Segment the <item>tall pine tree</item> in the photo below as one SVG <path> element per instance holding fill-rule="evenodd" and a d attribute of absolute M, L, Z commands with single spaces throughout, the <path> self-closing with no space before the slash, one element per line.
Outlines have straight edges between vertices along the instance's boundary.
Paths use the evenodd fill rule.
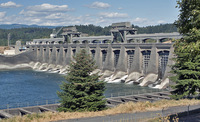
<path fill-rule="evenodd" d="M 102 81 L 98 81 L 99 77 L 98 73 L 94 74 L 91 74 L 92 71 L 96 69 L 95 62 L 87 52 L 84 48 L 81 51 L 74 56 L 74 61 L 72 61 L 70 65 L 68 75 L 67 73 L 66 79 L 69 83 L 64 82 L 61 86 L 61 92 L 57 92 L 57 93 L 60 98 L 61 106 L 57 109 L 60 111 L 65 111 L 63 112 L 70 111 L 97 111 L 102 110 L 106 108 L 105 103 L 104 96 L 103 94 L 105 90 L 105 83 Z"/>
<path fill-rule="evenodd" d="M 174 51 L 176 56 L 175 60 L 176 64 L 172 66 L 172 72 L 176 75 L 170 79 L 175 82 L 175 85 L 171 88 L 175 88 L 174 89 L 172 97 L 176 99 L 180 99 L 184 97 L 192 96 L 196 94 L 199 94 L 200 88 L 200 0 L 177 0 L 178 6 L 177 6 L 180 10 L 180 14 L 178 19 L 175 23 L 178 28 L 179 32 L 183 35 L 183 39 L 177 40 L 174 45 L 175 49 Z"/>

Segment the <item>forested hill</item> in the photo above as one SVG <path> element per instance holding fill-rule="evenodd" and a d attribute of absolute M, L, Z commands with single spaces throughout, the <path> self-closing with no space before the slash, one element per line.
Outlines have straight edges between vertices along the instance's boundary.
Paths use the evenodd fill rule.
<path fill-rule="evenodd" d="M 138 34 L 149 33 L 164 33 L 177 32 L 177 27 L 176 29 L 175 25 L 171 24 L 162 24 L 154 26 L 141 27 L 132 25 L 134 29 L 135 27 L 138 31 Z M 110 32 L 111 26 L 105 27 L 103 28 L 99 26 L 89 25 L 80 25 L 75 27 L 79 30 L 77 31 L 81 32 L 86 33 L 90 35 L 110 35 Z"/>
<path fill-rule="evenodd" d="M 7 45 L 8 34 L 10 33 L 10 44 L 13 45 L 14 45 L 17 40 L 21 40 L 24 45 L 26 41 L 30 41 L 36 38 L 49 38 L 50 33 L 52 33 L 52 29 L 44 28 L 17 28 L 15 29 L 0 29 L 0 45 L 3 46 Z"/>
<path fill-rule="evenodd" d="M 42 27 L 27 27 L 8 29 L 0 29 L 0 45 L 3 46 L 3 45 L 7 45 L 7 39 L 9 32 L 10 34 L 10 39 L 11 44 L 16 44 L 14 43 L 18 40 L 21 40 L 24 45 L 26 41 L 32 41 L 33 39 L 42 38 L 49 38 L 49 36 L 52 32 L 52 28 L 44 27 L 44 26 Z M 160 25 L 143 27 L 135 26 L 133 25 L 134 28 L 138 29 L 138 34 L 147 33 L 160 33 L 177 32 L 177 28 L 172 24 L 162 24 Z M 88 34 L 89 34 L 89 36 L 110 35 L 110 32 L 111 26 L 106 27 L 102 27 L 93 25 L 76 25 L 77 30 L 80 32 Z M 59 27 L 55 29 L 58 30 L 59 28 Z M 8 27 L 12 28 L 11 26 Z"/>
<path fill-rule="evenodd" d="M 135 26 L 133 25 L 134 28 L 138 29 L 138 34 L 147 33 L 164 33 L 177 32 L 177 29 L 174 24 L 160 24 L 162 25 L 151 26 L 143 27 Z"/>

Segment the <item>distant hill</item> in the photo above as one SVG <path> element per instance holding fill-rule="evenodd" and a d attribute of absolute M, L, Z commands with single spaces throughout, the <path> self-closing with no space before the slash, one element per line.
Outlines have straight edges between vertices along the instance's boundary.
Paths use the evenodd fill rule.
<path fill-rule="evenodd" d="M 0 27 L 0 29 L 8 29 L 21 28 L 54 28 L 57 26 L 43 26 L 35 25 L 31 25 L 17 24 L 1 24 Z"/>

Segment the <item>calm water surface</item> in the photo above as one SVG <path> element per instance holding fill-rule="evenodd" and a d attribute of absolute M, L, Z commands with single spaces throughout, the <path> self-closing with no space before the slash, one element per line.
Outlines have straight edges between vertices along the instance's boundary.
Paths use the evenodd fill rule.
<path fill-rule="evenodd" d="M 56 93 L 56 91 L 60 90 L 59 86 L 62 82 L 63 81 L 67 82 L 64 77 L 64 76 L 58 74 L 52 73 L 38 72 L 30 70 L 6 70 L 4 71 L 0 71 L 0 106 L 2 105 L 20 103 L 30 103 L 34 101 L 39 101 L 54 100 L 59 99 Z M 155 91 L 157 90 L 146 87 L 140 87 L 135 85 L 129 84 L 119 83 L 117 84 L 106 84 L 107 91 L 106 89 L 105 96 L 107 97 L 114 96 L 118 95 L 122 95 L 126 94 L 123 92 L 133 93 L 135 94 L 139 92 L 148 92 Z"/>

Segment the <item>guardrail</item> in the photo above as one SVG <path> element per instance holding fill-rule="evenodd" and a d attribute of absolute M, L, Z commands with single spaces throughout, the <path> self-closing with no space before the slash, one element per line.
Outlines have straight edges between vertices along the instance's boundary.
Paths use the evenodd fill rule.
<path fill-rule="evenodd" d="M 55 104 L 59 103 L 59 99 L 53 99 L 49 100 L 44 100 L 36 101 L 28 102 L 16 103 L 8 104 L 0 105 L 0 110 L 3 109 L 18 108 L 24 107 L 35 106 L 44 105 Z M 134 95 L 138 95 L 150 93 L 154 93 L 163 92 L 167 90 L 158 90 L 154 89 L 156 90 L 152 90 L 148 92 L 137 91 L 125 92 L 111 93 L 111 94 L 106 96 L 106 98 L 118 97 L 123 96 Z"/>
<path fill-rule="evenodd" d="M 59 100 L 57 99 L 51 99 L 53 100 L 48 100 L 38 101 L 28 102 L 20 103 L 16 103 L 10 104 L 0 105 L 0 110 L 3 109 L 19 108 L 24 107 L 35 106 L 44 105 L 55 104 L 59 103 Z"/>
<path fill-rule="evenodd" d="M 134 95 L 138 95 L 152 93 L 165 92 L 167 92 L 167 90 L 164 90 L 154 89 L 147 92 L 148 91 L 135 91 L 127 92 L 123 92 L 111 93 L 109 97 L 108 95 L 107 98 L 118 97 L 123 96 Z"/>

